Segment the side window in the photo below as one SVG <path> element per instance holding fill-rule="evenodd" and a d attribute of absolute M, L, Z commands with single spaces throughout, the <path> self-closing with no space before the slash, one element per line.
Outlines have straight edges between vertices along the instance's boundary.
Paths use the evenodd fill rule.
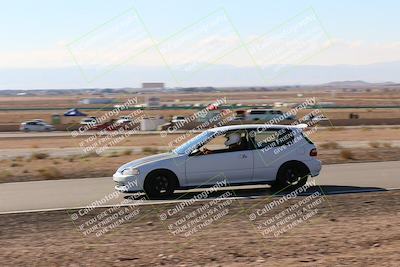
<path fill-rule="evenodd" d="M 255 131 L 254 141 L 256 150 L 257 149 L 260 149 L 270 145 L 274 144 L 278 138 L 278 132 L 275 130 L 267 130 L 265 131 L 259 132 Z"/>
<path fill-rule="evenodd" d="M 254 130 L 254 145 L 255 149 L 260 149 L 268 147 L 272 147 L 271 148 L 284 145 L 288 145 L 289 144 L 293 141 L 294 137 L 293 132 L 289 129 L 269 129 L 259 132 Z"/>
<path fill-rule="evenodd" d="M 224 135 L 219 135 L 212 139 L 204 145 L 209 149 L 217 150 L 221 150 L 226 149 L 226 146 L 224 144 L 225 140 Z"/>
<path fill-rule="evenodd" d="M 233 131 L 227 132 L 212 139 L 203 146 L 204 147 L 208 150 L 208 154 L 218 153 L 233 152 L 245 150 L 249 150 L 249 143 L 247 133 L 248 132 L 244 130 L 241 130 L 237 131 Z M 226 142 L 230 139 L 231 140 L 235 140 L 237 137 L 237 142 L 226 145 L 225 142 Z M 236 138 L 234 138 L 230 135 L 236 135 Z"/>

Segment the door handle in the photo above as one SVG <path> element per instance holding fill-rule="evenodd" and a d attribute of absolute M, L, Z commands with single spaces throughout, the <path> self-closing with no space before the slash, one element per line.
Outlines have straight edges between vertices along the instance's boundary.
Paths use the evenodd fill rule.
<path fill-rule="evenodd" d="M 247 155 L 245 154 L 241 154 L 240 157 L 243 158 L 247 158 Z"/>

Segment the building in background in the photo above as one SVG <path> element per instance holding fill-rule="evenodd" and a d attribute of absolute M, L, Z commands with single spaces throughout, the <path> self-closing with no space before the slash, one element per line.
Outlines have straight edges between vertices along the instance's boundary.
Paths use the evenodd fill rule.
<path fill-rule="evenodd" d="M 159 97 L 153 96 L 148 96 L 146 99 L 145 106 L 149 108 L 157 108 L 161 107 L 161 102 Z"/>
<path fill-rule="evenodd" d="M 83 99 L 79 101 L 82 104 L 109 104 L 114 102 L 114 99 L 110 98 L 86 98 L 88 99 Z"/>
<path fill-rule="evenodd" d="M 158 82 L 144 82 L 146 83 L 142 83 L 142 89 L 164 89 L 165 85 L 164 83 Z"/>

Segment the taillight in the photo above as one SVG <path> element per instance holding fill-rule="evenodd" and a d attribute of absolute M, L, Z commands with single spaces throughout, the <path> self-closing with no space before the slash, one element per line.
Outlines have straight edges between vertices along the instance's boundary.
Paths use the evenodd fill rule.
<path fill-rule="evenodd" d="M 312 150 L 311 148 L 309 155 L 313 157 L 316 157 L 318 153 L 317 154 L 317 150 L 318 149 L 314 148 Z"/>

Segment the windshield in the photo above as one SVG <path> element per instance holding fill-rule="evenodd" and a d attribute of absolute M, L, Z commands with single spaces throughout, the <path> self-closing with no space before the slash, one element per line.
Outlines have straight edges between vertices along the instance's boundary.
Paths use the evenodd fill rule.
<path fill-rule="evenodd" d="M 211 139 L 215 137 L 218 133 L 219 132 L 209 131 L 205 131 L 191 139 L 175 149 L 173 152 L 179 154 L 190 154 L 194 149 L 198 148 L 206 143 Z"/>

